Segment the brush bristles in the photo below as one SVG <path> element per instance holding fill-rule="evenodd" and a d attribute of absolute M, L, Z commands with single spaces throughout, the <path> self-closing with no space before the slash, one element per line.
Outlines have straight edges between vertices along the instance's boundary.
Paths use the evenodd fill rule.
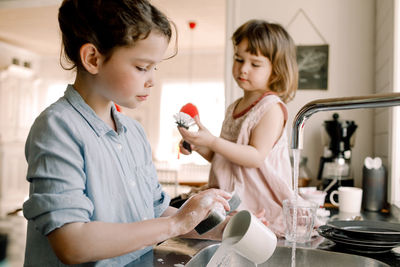
<path fill-rule="evenodd" d="M 195 122 L 191 116 L 185 113 L 181 112 L 180 112 L 176 114 L 175 113 L 174 118 L 176 122 L 179 127 L 183 127 L 187 129 L 192 125 L 196 123 Z"/>

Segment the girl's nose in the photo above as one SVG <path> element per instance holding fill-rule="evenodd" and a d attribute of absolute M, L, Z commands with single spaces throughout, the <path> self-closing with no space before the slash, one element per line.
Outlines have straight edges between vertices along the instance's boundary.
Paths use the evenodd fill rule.
<path fill-rule="evenodd" d="M 240 68 L 240 72 L 244 74 L 247 74 L 248 72 L 248 65 L 246 64 L 242 64 Z"/>

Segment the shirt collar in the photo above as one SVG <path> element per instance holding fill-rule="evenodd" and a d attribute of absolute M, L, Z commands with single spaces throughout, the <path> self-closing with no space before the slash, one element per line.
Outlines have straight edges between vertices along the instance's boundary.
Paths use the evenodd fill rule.
<path fill-rule="evenodd" d="M 127 126 L 126 128 L 124 121 L 124 117 L 120 114 L 122 113 L 118 112 L 115 106 L 116 105 L 112 105 L 112 110 L 111 108 L 112 115 L 116 124 L 117 129 L 117 133 L 119 134 L 127 131 Z"/>
<path fill-rule="evenodd" d="M 116 134 L 114 130 L 101 119 L 97 115 L 90 106 L 86 103 L 78 92 L 74 88 L 70 83 L 65 92 L 64 96 L 68 101 L 81 115 L 87 122 L 96 133 L 98 136 L 102 136 L 109 132 Z M 126 127 L 123 122 L 123 118 L 116 109 L 114 105 L 112 105 L 111 112 L 116 124 L 117 129 L 117 133 L 119 134 L 126 131 Z"/>

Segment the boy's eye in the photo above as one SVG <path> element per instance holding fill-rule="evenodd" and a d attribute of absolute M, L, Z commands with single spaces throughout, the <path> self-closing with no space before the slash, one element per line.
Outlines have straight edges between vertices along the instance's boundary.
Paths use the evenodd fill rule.
<path fill-rule="evenodd" d="M 148 66 L 144 67 L 136 66 L 136 68 L 140 71 L 146 72 L 150 70 L 158 70 L 158 66 Z"/>
<path fill-rule="evenodd" d="M 241 63 L 242 61 L 243 63 L 243 59 L 238 58 L 234 58 L 234 60 Z"/>
<path fill-rule="evenodd" d="M 253 63 L 252 66 L 256 67 L 260 67 L 260 65 L 256 64 Z"/>
<path fill-rule="evenodd" d="M 135 67 L 140 71 L 146 72 L 148 70 L 146 68 L 138 66 Z"/>

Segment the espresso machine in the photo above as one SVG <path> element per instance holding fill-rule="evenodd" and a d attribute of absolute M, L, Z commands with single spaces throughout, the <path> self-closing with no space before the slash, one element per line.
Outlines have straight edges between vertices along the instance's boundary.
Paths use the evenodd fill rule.
<path fill-rule="evenodd" d="M 354 144 L 354 134 L 358 126 L 352 121 L 340 121 L 338 113 L 334 113 L 331 120 L 324 121 L 322 129 L 322 137 L 324 145 L 324 154 L 320 159 L 319 169 L 317 177 L 321 182 L 321 189 L 327 192 L 326 202 L 330 203 L 329 196 L 331 192 L 341 186 L 354 186 L 354 181 L 351 166 L 351 149 Z"/>

